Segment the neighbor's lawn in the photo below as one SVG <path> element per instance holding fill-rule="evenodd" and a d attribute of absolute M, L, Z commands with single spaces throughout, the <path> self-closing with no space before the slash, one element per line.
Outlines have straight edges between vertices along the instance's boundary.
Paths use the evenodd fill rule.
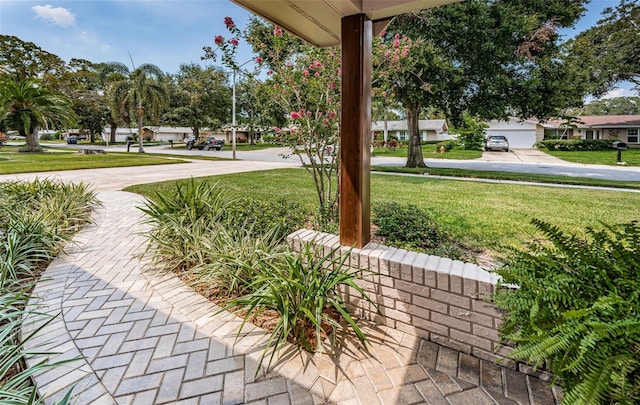
<path fill-rule="evenodd" d="M 431 210 L 448 232 L 457 240 L 473 247 L 498 252 L 501 246 L 519 246 L 539 236 L 529 221 L 533 218 L 539 218 L 568 230 L 581 230 L 588 226 L 601 227 L 601 220 L 610 223 L 626 222 L 640 218 L 640 194 L 623 192 L 553 188 L 549 187 L 483 183 L 421 177 L 406 177 L 372 174 L 372 204 L 388 201 L 417 205 Z M 315 193 L 310 176 L 305 171 L 298 169 L 283 169 L 277 170 L 226 175 L 211 177 L 207 181 L 218 182 L 229 195 L 268 200 L 275 200 L 282 197 L 300 202 L 312 213 L 315 202 Z M 148 185 L 134 186 L 127 189 L 149 196 L 157 189 L 172 186 L 176 182 L 165 182 Z"/>
<path fill-rule="evenodd" d="M 640 189 L 640 175 L 638 181 L 619 181 L 604 179 L 598 179 L 582 177 L 577 177 L 531 173 L 506 172 L 447 168 L 434 168 L 430 167 L 422 168 L 408 168 L 401 166 L 372 166 L 371 171 L 394 173 L 426 174 L 437 176 L 458 177 L 499 180 L 531 182 L 576 185 L 615 188 L 619 188 Z"/>
<path fill-rule="evenodd" d="M 482 151 L 474 150 L 467 150 L 455 148 L 450 151 L 443 154 L 435 151 L 435 145 L 423 145 L 422 148 L 423 158 L 428 159 L 449 159 L 468 160 L 482 158 Z M 408 148 L 406 147 L 399 147 L 392 151 L 388 150 L 387 148 L 374 148 L 373 156 L 396 157 L 406 157 Z"/>
<path fill-rule="evenodd" d="M 570 162 L 585 164 L 617 165 L 617 151 L 612 149 L 608 151 L 551 151 L 544 149 L 540 149 L 544 152 L 563 160 Z M 629 166 L 640 166 L 640 149 L 628 149 L 623 151 L 622 152 L 622 161 L 626 163 Z"/>
<path fill-rule="evenodd" d="M 152 165 L 178 163 L 184 163 L 184 161 L 174 158 L 169 158 L 133 153 L 114 153 L 85 155 L 72 152 L 17 153 L 17 147 L 5 147 L 0 150 L 0 174 L 7 174 L 64 170 L 118 167 Z"/>

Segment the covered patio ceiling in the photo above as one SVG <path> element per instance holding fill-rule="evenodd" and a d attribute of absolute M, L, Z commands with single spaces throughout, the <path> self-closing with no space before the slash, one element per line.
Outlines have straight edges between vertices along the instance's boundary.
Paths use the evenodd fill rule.
<path fill-rule="evenodd" d="M 341 22 L 343 17 L 362 14 L 374 23 L 382 22 L 400 14 L 430 8 L 441 5 L 457 2 L 462 0 L 233 0 L 231 1 L 281 27 L 287 31 L 298 36 L 308 42 L 319 47 L 333 46 L 342 43 Z M 377 31 L 375 26 L 373 31 Z"/>

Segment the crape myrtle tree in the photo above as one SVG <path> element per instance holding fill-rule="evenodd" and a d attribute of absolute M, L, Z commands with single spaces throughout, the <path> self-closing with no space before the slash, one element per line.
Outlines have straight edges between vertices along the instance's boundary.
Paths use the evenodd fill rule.
<path fill-rule="evenodd" d="M 621 0 L 619 4 L 615 7 L 608 8 L 603 11 L 604 17 L 593 27 L 580 34 L 573 40 L 569 41 L 569 51 L 571 62 L 577 66 L 586 75 L 585 80 L 589 87 L 590 93 L 596 96 L 600 96 L 606 93 L 619 83 L 627 80 L 636 85 L 636 91 L 640 91 L 640 2 L 636 0 Z"/>
<path fill-rule="evenodd" d="M 42 148 L 38 142 L 38 129 L 43 128 L 58 128 L 73 124 L 77 118 L 72 108 L 71 101 L 62 93 L 50 90 L 45 87 L 40 79 L 34 78 L 28 78 L 18 81 L 4 75 L 0 75 L 0 119 L 6 127 L 16 129 L 20 135 L 25 137 L 26 143 L 24 147 L 20 148 L 19 152 L 42 152 Z"/>
<path fill-rule="evenodd" d="M 238 68 L 235 61 L 235 54 L 239 39 L 248 41 L 258 55 L 255 59 L 256 64 L 266 70 L 266 78 L 262 88 L 269 96 L 270 102 L 277 106 L 281 115 L 286 118 L 284 127 L 273 127 L 279 141 L 290 148 L 291 153 L 299 157 L 305 168 L 313 177 L 319 205 L 319 221 L 321 225 L 336 221 L 338 211 L 337 148 L 339 132 L 340 92 L 340 51 L 334 48 L 321 49 L 306 45 L 277 26 L 273 26 L 257 19 L 253 19 L 246 32 L 241 31 L 228 16 L 224 21 L 233 38 L 226 40 L 219 34 L 214 41 L 223 52 L 223 62 L 231 68 Z"/>
<path fill-rule="evenodd" d="M 222 123 L 227 122 L 231 114 L 231 90 L 228 85 L 226 73 L 215 67 L 202 67 L 196 64 L 181 64 L 177 74 L 173 76 L 172 94 L 169 111 L 163 114 L 161 122 L 172 125 L 187 126 L 191 128 L 195 137 L 199 137 L 201 128 L 208 127 L 219 127 Z"/>
<path fill-rule="evenodd" d="M 482 120 L 506 118 L 509 114 L 525 118 L 537 117 L 542 119 L 556 115 L 563 108 L 581 103 L 585 88 L 576 84 L 577 69 L 565 62 L 560 51 L 558 28 L 572 26 L 580 17 L 588 0 L 541 0 L 522 2 L 503 0 L 471 0 L 396 17 L 386 31 L 387 42 L 391 47 L 396 34 L 405 35 L 414 42 L 406 59 L 390 78 L 394 93 L 407 112 L 410 139 L 407 166 L 414 167 L 424 166 L 421 154 L 417 116 L 426 108 L 433 107 L 445 113 L 454 125 L 461 126 L 464 111 Z"/>
<path fill-rule="evenodd" d="M 168 92 L 164 83 L 165 78 L 164 74 L 160 68 L 152 64 L 143 64 L 130 73 L 130 75 L 118 81 L 112 82 L 110 88 L 110 96 L 112 108 L 118 111 L 121 118 L 125 121 L 126 117 L 135 117 L 138 130 L 138 153 L 144 153 L 142 133 L 143 121 L 146 118 L 155 119 L 166 104 L 168 96 Z"/>

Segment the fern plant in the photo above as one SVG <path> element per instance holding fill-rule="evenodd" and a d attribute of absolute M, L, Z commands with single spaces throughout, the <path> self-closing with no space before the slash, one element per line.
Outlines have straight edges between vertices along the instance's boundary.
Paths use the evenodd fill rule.
<path fill-rule="evenodd" d="M 529 251 L 516 251 L 504 267 L 496 271 L 502 278 L 495 302 L 507 311 L 501 330 L 503 339 L 516 345 L 510 356 L 516 359 L 529 361 L 538 366 L 546 364 L 554 375 L 560 379 L 565 391 L 564 404 L 640 404 L 640 225 L 637 221 L 615 226 L 606 226 L 601 230 L 587 229 L 585 237 L 565 233 L 558 228 L 542 221 L 534 220 L 533 225 L 543 233 L 547 241 L 533 243 Z"/>

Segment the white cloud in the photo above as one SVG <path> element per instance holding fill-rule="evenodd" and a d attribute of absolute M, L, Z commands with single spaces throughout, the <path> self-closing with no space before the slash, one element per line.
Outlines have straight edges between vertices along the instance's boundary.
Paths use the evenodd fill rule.
<path fill-rule="evenodd" d="M 610 91 L 601 97 L 603 99 L 608 99 L 620 97 L 630 97 L 637 96 L 637 93 L 627 88 L 617 88 Z"/>
<path fill-rule="evenodd" d="M 70 12 L 69 10 L 62 7 L 57 7 L 55 8 L 51 5 L 39 5 L 31 7 L 38 17 L 39 17 L 48 22 L 52 23 L 61 27 L 67 27 L 75 25 L 75 15 Z"/>

